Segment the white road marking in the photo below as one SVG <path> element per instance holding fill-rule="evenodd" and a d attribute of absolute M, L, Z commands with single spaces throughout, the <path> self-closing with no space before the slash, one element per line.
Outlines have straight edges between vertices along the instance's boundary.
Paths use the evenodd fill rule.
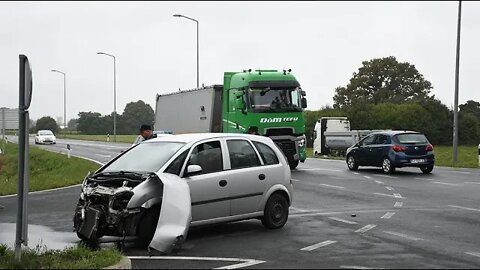
<path fill-rule="evenodd" d="M 442 182 L 432 182 L 432 183 L 445 185 L 452 186 L 459 186 L 459 184 L 455 184 Z"/>
<path fill-rule="evenodd" d="M 480 257 L 480 253 L 478 252 L 465 252 L 466 254 L 478 257 Z"/>
<path fill-rule="evenodd" d="M 479 184 L 480 186 L 480 182 L 465 182 L 463 183 L 470 184 Z"/>
<path fill-rule="evenodd" d="M 294 178 L 290 179 L 295 182 L 300 182 L 300 180 L 296 179 L 292 179 Z"/>
<path fill-rule="evenodd" d="M 342 172 L 342 170 L 329 169 L 319 168 L 297 168 L 298 171 L 327 171 L 338 172 Z"/>
<path fill-rule="evenodd" d="M 355 231 L 356 232 L 360 233 L 364 233 L 376 227 L 377 225 L 376 225 L 371 224 L 367 225 Z"/>
<path fill-rule="evenodd" d="M 390 191 L 393 191 L 394 189 L 394 188 L 387 186 L 386 189 Z"/>
<path fill-rule="evenodd" d="M 384 184 L 384 182 L 377 180 L 375 180 L 375 183 L 380 184 Z"/>
<path fill-rule="evenodd" d="M 353 174 L 358 175 L 360 174 L 357 172 L 353 172 Z"/>
<path fill-rule="evenodd" d="M 329 217 L 329 219 L 345 223 L 350 224 L 359 224 L 356 222 L 347 220 L 339 218 L 333 217 Z"/>
<path fill-rule="evenodd" d="M 373 175 L 383 177 L 395 179 L 399 177 L 390 176 L 390 175 L 379 174 L 375 174 Z"/>
<path fill-rule="evenodd" d="M 402 195 L 398 193 L 395 193 L 393 194 L 395 198 L 402 198 Z"/>
<path fill-rule="evenodd" d="M 430 178 L 414 178 L 418 180 L 430 181 L 434 181 L 436 179 Z"/>
<path fill-rule="evenodd" d="M 321 247 L 324 247 L 328 245 L 336 243 L 337 241 L 328 240 L 320 243 L 305 247 L 299 250 L 306 251 L 311 251 Z"/>
<path fill-rule="evenodd" d="M 111 158 L 113 156 L 109 155 L 97 154 L 94 154 L 101 157 Z"/>
<path fill-rule="evenodd" d="M 372 268 L 361 266 L 354 266 L 346 265 L 343 265 L 339 266 L 339 268 L 346 269 L 374 269 Z M 377 269 L 383 269 L 381 268 L 374 268 Z"/>
<path fill-rule="evenodd" d="M 456 173 L 465 174 L 471 174 L 471 172 L 468 172 L 456 171 Z"/>
<path fill-rule="evenodd" d="M 369 176 L 363 176 L 367 179 L 371 179 L 371 177 Z"/>
<path fill-rule="evenodd" d="M 460 209 L 474 211 L 480 212 L 480 209 L 477 209 L 465 207 L 453 205 L 449 205 L 447 206 Z"/>
<path fill-rule="evenodd" d="M 290 210 L 292 210 L 296 212 L 311 212 L 311 210 L 303 209 L 302 208 L 290 207 Z"/>
<path fill-rule="evenodd" d="M 375 195 L 390 197 L 397 198 L 404 198 L 404 199 L 407 197 L 398 197 L 398 194 L 397 196 L 388 194 L 380 193 L 372 193 Z"/>
<path fill-rule="evenodd" d="M 394 212 L 388 212 L 382 216 L 381 219 L 389 219 L 396 213 Z"/>
<path fill-rule="evenodd" d="M 415 241 L 423 240 L 424 239 L 415 237 L 400 233 L 389 231 L 385 231 L 383 232 L 389 234 L 404 238 Z"/>
<path fill-rule="evenodd" d="M 240 262 L 240 263 L 228 266 L 220 267 L 214 269 L 236 269 L 264 263 L 265 261 L 256 260 L 252 259 L 227 258 L 209 257 L 197 257 L 163 256 L 159 256 L 155 257 L 147 256 L 129 256 L 128 258 L 132 260 L 183 260 L 206 261 L 215 261 L 236 262 Z"/>
<path fill-rule="evenodd" d="M 337 186 L 325 184 L 319 184 L 319 185 L 327 187 L 335 188 L 339 189 L 343 189 L 345 188 L 341 186 Z"/>
<path fill-rule="evenodd" d="M 396 202 L 394 205 L 394 207 L 402 207 L 403 206 L 403 202 Z"/>

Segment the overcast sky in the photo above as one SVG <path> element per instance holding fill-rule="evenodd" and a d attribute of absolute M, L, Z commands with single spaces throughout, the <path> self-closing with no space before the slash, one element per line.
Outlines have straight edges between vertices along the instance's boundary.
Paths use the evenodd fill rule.
<path fill-rule="evenodd" d="M 34 86 L 30 116 L 35 120 L 44 116 L 63 117 L 63 76 L 49 70 L 57 69 L 67 73 L 67 119 L 76 118 L 79 111 L 92 111 L 107 114 L 113 112 L 113 59 L 95 52 L 102 51 L 115 55 L 117 59 L 117 112 L 121 115 L 126 103 L 143 99 L 155 109 L 155 94 L 194 88 L 196 84 L 196 26 L 194 22 L 171 16 L 178 13 L 200 20 L 200 85 L 223 84 L 223 71 L 240 71 L 244 69 L 291 69 L 307 94 L 309 109 L 314 110 L 326 105 L 333 105 L 334 88 L 345 85 L 365 60 L 393 55 L 400 61 L 409 61 L 434 85 L 433 94 L 449 107 L 453 107 L 457 8 L 459 2 L 294 2 L 0 2 L 0 107 L 18 108 L 18 54 L 28 55 L 33 70 Z M 480 71 L 480 2 L 463 2 L 459 104 L 471 99 L 480 101 L 478 82 Z"/>

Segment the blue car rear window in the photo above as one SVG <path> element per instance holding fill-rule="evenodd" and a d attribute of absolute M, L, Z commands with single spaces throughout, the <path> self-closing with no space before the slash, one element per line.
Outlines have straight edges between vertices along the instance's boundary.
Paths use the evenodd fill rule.
<path fill-rule="evenodd" d="M 406 144 L 424 144 L 428 143 L 428 141 L 426 137 L 422 134 L 399 134 L 395 136 L 395 138 L 399 143 Z"/>

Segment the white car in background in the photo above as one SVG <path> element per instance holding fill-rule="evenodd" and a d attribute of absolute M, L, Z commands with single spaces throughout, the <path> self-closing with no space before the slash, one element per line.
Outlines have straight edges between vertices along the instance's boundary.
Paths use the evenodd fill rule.
<path fill-rule="evenodd" d="M 283 227 L 287 221 L 293 193 L 290 168 L 283 153 L 269 137 L 245 134 L 204 133 L 164 136 L 151 139 L 131 147 L 95 172 L 85 177 L 74 217 L 74 227 L 78 237 L 86 241 L 96 241 L 103 236 L 137 236 L 140 243 L 162 252 L 168 252 L 186 239 L 189 227 L 250 219 L 260 219 L 264 226 L 270 229 L 278 229 Z"/>
<path fill-rule="evenodd" d="M 54 134 L 51 130 L 39 130 L 36 135 L 35 138 L 35 144 L 56 144 L 56 138 Z"/>

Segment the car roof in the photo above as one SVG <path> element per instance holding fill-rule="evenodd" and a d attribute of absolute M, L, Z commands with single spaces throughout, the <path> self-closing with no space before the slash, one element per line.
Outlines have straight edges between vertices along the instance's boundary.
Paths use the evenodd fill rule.
<path fill-rule="evenodd" d="M 401 130 L 387 130 L 385 131 L 379 131 L 371 133 L 372 134 L 383 134 L 392 136 L 400 134 L 414 133 L 415 134 L 423 134 L 420 132 L 415 131 Z"/>
<path fill-rule="evenodd" d="M 270 138 L 257 135 L 238 133 L 190 133 L 186 134 L 178 134 L 169 136 L 165 136 L 154 138 L 144 142 L 145 143 L 157 142 L 161 141 L 178 142 L 188 143 L 201 140 L 219 138 L 240 137 L 267 142 Z"/>

